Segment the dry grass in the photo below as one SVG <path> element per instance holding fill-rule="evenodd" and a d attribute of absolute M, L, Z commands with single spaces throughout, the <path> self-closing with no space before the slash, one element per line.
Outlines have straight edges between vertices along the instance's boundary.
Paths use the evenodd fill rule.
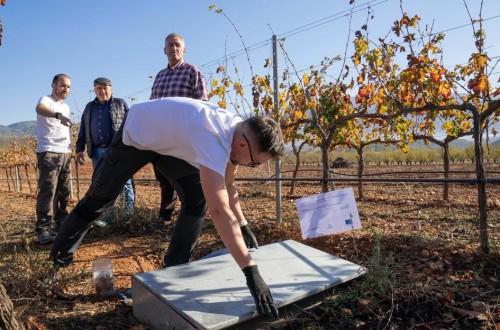
<path fill-rule="evenodd" d="M 321 192 L 318 183 L 298 183 L 294 196 L 287 196 L 289 184 L 283 184 L 282 223 L 275 224 L 274 183 L 240 182 L 240 190 L 243 207 L 261 245 L 289 239 L 293 239 L 369 268 L 368 274 L 327 292 L 319 303 L 303 308 L 299 314 L 290 314 L 276 322 L 266 324 L 269 328 L 286 329 L 498 329 L 500 322 L 500 220 L 499 186 L 489 185 L 489 228 L 491 253 L 487 255 L 478 252 L 479 238 L 477 223 L 476 191 L 473 185 L 457 184 L 451 185 L 450 202 L 441 201 L 441 186 L 437 184 L 366 184 L 364 201 L 357 201 L 363 230 L 302 241 L 294 202 L 294 198 Z M 146 229 L 148 223 L 155 215 L 158 202 L 157 185 L 139 183 L 137 187 L 137 211 L 129 225 L 117 221 L 105 229 L 92 228 L 76 254 L 74 263 L 61 271 L 62 279 L 50 291 L 42 288 L 40 280 L 46 275 L 48 250 L 33 243 L 34 194 L 0 192 L 0 279 L 14 303 L 18 318 L 35 329 L 147 329 L 132 317 L 131 308 L 124 305 L 117 297 L 99 298 L 94 293 L 89 265 L 94 258 L 104 255 L 112 258 L 117 288 L 123 291 L 130 287 L 130 275 L 160 267 L 164 249 L 168 244 L 169 231 L 150 233 Z M 207 221 L 193 256 L 195 260 L 222 247 L 211 221 Z M 266 168 L 241 174 L 247 176 L 266 176 Z M 316 171 L 301 176 L 318 176 Z"/>

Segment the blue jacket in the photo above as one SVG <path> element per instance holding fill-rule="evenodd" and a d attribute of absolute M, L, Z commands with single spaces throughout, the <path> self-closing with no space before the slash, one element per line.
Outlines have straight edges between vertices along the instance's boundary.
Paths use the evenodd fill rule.
<path fill-rule="evenodd" d="M 82 115 L 78 136 L 76 143 L 76 153 L 84 151 L 86 146 L 88 156 L 91 157 L 92 153 L 92 139 L 90 135 L 90 130 L 91 112 L 93 108 L 94 103 L 98 101 L 96 97 L 95 99 L 87 104 Z M 124 119 L 125 115 L 129 109 L 127 104 L 123 99 L 111 97 L 109 103 L 110 101 L 110 111 L 112 122 L 112 127 L 114 135 L 118 131 Z"/>

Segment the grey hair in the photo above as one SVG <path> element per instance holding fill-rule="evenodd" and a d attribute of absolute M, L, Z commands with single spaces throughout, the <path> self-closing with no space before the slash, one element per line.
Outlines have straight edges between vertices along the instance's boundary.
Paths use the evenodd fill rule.
<path fill-rule="evenodd" d="M 169 38 L 176 37 L 178 37 L 182 40 L 184 48 L 185 46 L 185 42 L 184 38 L 179 34 L 174 32 L 166 36 L 165 40 L 165 44 Z"/>

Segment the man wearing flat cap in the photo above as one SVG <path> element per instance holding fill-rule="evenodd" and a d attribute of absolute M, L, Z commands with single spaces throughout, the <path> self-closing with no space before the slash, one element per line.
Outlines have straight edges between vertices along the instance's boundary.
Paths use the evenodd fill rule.
<path fill-rule="evenodd" d="M 84 164 L 85 158 L 84 151 L 86 150 L 89 157 L 92 161 L 93 168 L 95 168 L 99 160 L 103 156 L 110 145 L 115 134 L 120 127 L 125 116 L 128 111 L 128 107 L 126 103 L 123 99 L 113 97 L 112 92 L 111 81 L 103 76 L 94 80 L 94 91 L 96 95 L 95 99 L 87 104 L 82 115 L 78 136 L 76 143 L 76 159 L 80 165 Z M 133 211 L 134 195 L 132 181 L 130 178 L 125 184 L 123 190 L 125 197 L 125 206 L 128 211 Z M 111 210 L 100 220 L 95 223 L 104 227 L 114 216 Z"/>

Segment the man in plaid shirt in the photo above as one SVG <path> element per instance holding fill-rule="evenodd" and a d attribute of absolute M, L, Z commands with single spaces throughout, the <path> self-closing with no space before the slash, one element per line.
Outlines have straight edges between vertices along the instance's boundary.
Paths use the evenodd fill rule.
<path fill-rule="evenodd" d="M 194 65 L 187 63 L 183 59 L 186 50 L 184 39 L 178 33 L 171 33 L 166 37 L 165 42 L 164 52 L 168 59 L 168 64 L 166 68 L 158 72 L 153 83 L 150 99 L 152 100 L 164 97 L 187 97 L 195 99 L 208 100 L 205 80 L 199 69 Z M 172 223 L 171 217 L 177 198 L 175 191 L 169 181 L 158 171 L 154 168 L 155 176 L 160 183 L 161 197 L 159 216 L 152 225 L 152 229 L 158 229 Z"/>

